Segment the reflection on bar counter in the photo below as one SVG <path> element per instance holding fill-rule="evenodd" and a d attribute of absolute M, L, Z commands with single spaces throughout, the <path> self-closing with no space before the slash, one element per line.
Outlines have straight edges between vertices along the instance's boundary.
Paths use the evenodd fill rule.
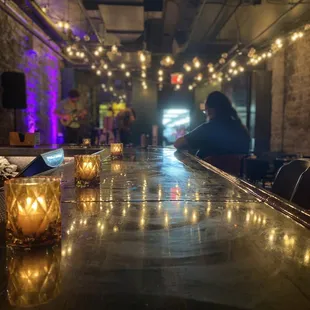
<path fill-rule="evenodd" d="M 8 281 L 7 292 L 10 305 L 16 307 L 33 307 L 42 305 L 54 299 L 60 294 L 61 276 L 61 272 L 60 268 L 61 260 L 61 253 L 60 248 L 58 246 L 51 248 L 41 248 L 33 249 L 30 251 L 8 250 L 7 259 Z"/>
<path fill-rule="evenodd" d="M 111 143 L 110 149 L 111 155 L 112 158 L 115 159 L 119 159 L 123 157 L 123 144 L 121 143 Z"/>
<path fill-rule="evenodd" d="M 76 190 L 77 202 L 77 209 L 83 213 L 84 214 L 91 215 L 95 215 L 99 213 L 101 204 L 100 201 L 100 189 L 98 188 L 80 188 Z"/>
<path fill-rule="evenodd" d="M 6 226 L 7 238 L 7 244 L 13 246 L 29 247 L 33 246 L 50 244 L 59 241 L 61 237 L 61 224 L 60 201 L 60 179 L 49 177 L 35 177 L 33 178 L 22 178 L 12 179 L 5 182 L 5 195 L 7 222 Z"/>

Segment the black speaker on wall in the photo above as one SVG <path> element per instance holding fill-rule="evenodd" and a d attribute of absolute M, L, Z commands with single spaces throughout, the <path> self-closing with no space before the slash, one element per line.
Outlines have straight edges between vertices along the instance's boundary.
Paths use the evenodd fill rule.
<path fill-rule="evenodd" d="M 26 79 L 24 73 L 16 72 L 3 72 L 1 75 L 2 100 L 2 106 L 7 109 L 27 109 L 26 90 Z"/>

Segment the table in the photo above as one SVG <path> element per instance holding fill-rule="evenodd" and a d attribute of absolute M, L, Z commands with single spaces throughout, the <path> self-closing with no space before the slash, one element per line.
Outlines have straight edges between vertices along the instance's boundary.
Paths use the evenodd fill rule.
<path fill-rule="evenodd" d="M 5 266 L 16 253 L 6 253 L 2 246 L 0 260 L 0 279 L 3 292 L 0 298 L 0 309 L 12 309 L 9 300 L 30 306 L 38 305 L 40 309 L 136 309 L 300 309 L 310 309 L 310 235 L 309 231 L 281 213 L 262 203 L 221 176 L 203 167 L 192 159 L 187 160 L 185 165 L 175 157 L 174 151 L 170 149 L 154 149 L 146 150 L 126 149 L 124 161 L 110 161 L 107 150 L 100 153 L 104 160 L 100 188 L 79 190 L 73 184 L 73 165 L 68 165 L 49 173 L 63 176 L 62 221 L 63 236 L 61 246 L 42 253 L 32 254 L 18 266 L 14 265 L 16 273 Z M 4 277 L 5 270 L 10 274 Z"/>

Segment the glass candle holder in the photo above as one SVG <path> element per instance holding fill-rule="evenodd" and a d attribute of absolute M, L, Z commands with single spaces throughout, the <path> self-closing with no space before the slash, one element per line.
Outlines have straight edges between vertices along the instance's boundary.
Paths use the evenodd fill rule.
<path fill-rule="evenodd" d="M 75 182 L 78 187 L 82 187 L 97 186 L 100 182 L 100 168 L 101 164 L 100 155 L 77 155 L 73 158 L 75 158 Z"/>
<path fill-rule="evenodd" d="M 99 188 L 93 189 L 95 188 L 84 188 L 82 189 L 78 189 L 76 193 L 77 195 L 77 206 L 78 210 L 82 212 L 84 214 L 91 215 L 95 215 L 99 213 L 101 204 L 100 201 L 100 190 Z"/>
<path fill-rule="evenodd" d="M 42 249 L 42 248 L 33 249 L 29 251 L 9 251 L 7 258 L 8 281 L 7 292 L 10 305 L 16 307 L 33 307 L 45 304 L 52 300 L 60 293 L 61 275 L 60 265 L 61 261 L 61 254 L 60 250 L 57 246 L 55 249 L 49 248 Z"/>
<path fill-rule="evenodd" d="M 60 188 L 60 178 L 46 177 L 33 177 L 29 178 L 21 178 L 6 180 L 5 185 L 6 217 L 7 215 L 6 232 L 7 245 L 12 246 L 28 247 L 40 245 L 45 245 L 55 243 L 61 239 L 61 223 L 60 200 L 61 193 Z"/>
<path fill-rule="evenodd" d="M 114 158 L 122 158 L 123 156 L 123 144 L 121 143 L 111 143 L 110 149 L 111 157 Z"/>
<path fill-rule="evenodd" d="M 84 138 L 82 141 L 82 146 L 86 147 L 90 147 L 91 145 L 91 139 L 87 138 Z"/>

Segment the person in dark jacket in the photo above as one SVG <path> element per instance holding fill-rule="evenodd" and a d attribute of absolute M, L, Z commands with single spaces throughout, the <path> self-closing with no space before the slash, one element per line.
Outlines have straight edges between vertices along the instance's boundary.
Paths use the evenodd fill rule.
<path fill-rule="evenodd" d="M 250 137 L 248 131 L 241 121 L 227 96 L 218 91 L 213 91 L 208 97 L 205 104 L 206 113 L 208 118 L 208 121 L 199 126 L 186 135 L 176 140 L 174 146 L 178 149 L 198 150 L 197 155 L 198 156 L 203 159 L 210 157 L 229 155 L 242 155 L 248 154 L 250 145 Z"/>

